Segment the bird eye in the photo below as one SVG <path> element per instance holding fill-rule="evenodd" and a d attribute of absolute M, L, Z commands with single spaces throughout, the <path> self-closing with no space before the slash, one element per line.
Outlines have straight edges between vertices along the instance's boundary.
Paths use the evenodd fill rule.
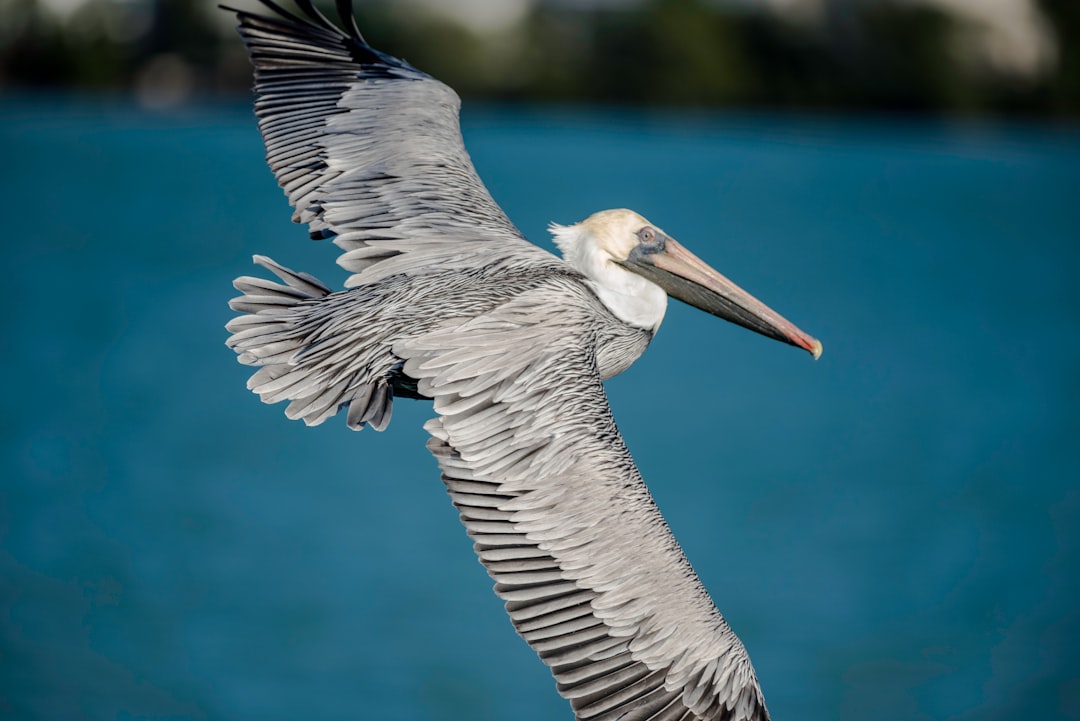
<path fill-rule="evenodd" d="M 650 244 L 654 242 L 656 238 L 656 232 L 652 227 L 646 226 L 639 230 L 637 234 L 641 243 Z"/>

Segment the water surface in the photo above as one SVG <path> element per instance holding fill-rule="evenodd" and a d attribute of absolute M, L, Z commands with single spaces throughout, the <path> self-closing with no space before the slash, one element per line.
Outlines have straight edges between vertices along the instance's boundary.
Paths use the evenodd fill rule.
<path fill-rule="evenodd" d="M 528 236 L 550 248 L 544 228 L 608 207 L 634 208 L 825 343 L 821 362 L 676 303 L 646 356 L 608 387 L 617 420 L 660 506 L 712 595 L 751 653 L 776 720 L 1080 719 L 1077 438 L 1080 433 L 1080 293 L 1075 278 L 1080 252 L 1080 132 L 1034 124 L 954 124 L 862 118 L 793 118 L 483 107 L 465 114 L 467 142 L 493 193 Z M 21 719 L 399 719 L 536 721 L 572 717 L 544 668 L 513 632 L 443 490 L 419 426 L 432 412 L 422 403 L 399 403 L 387 433 L 350 433 L 338 419 L 314 430 L 293 422 L 243 389 L 247 373 L 224 345 L 231 281 L 258 251 L 337 286 L 344 279 L 333 245 L 307 242 L 262 160 L 262 149 L 247 105 L 200 107 L 166 117 L 99 100 L 6 98 L 0 108 L 7 300 L 2 339 L 6 394 L 0 475 L 0 715 Z"/>

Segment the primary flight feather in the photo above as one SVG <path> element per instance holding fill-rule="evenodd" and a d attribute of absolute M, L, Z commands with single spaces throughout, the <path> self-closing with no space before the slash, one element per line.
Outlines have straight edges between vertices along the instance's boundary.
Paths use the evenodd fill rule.
<path fill-rule="evenodd" d="M 643 352 L 663 319 L 668 295 L 819 356 L 822 345 L 699 260 L 656 226 L 629 210 L 602 211 L 573 226 L 551 226 L 562 260 L 527 241 L 492 199 L 468 159 L 458 124 L 459 99 L 450 87 L 365 43 L 346 0 L 338 0 L 342 30 L 307 0 L 298 0 L 299 15 L 262 0 L 272 16 L 234 10 L 255 68 L 256 110 L 271 169 L 313 239 L 330 238 L 344 251 L 337 262 L 351 273 L 341 292 L 258 255 L 254 260 L 278 279 L 239 277 L 229 343 L 244 364 L 257 367 L 247 386 L 267 402 L 289 401 L 285 414 L 315 426 L 344 409 L 349 427 L 383 429 L 389 423 L 395 397 L 432 399 L 437 416 L 425 425 L 443 480 L 517 630 L 547 664 L 578 719 L 613 721 L 764 721 L 770 717 L 748 655 L 707 594 L 655 505 L 611 416 L 602 381 L 624 370 Z"/>

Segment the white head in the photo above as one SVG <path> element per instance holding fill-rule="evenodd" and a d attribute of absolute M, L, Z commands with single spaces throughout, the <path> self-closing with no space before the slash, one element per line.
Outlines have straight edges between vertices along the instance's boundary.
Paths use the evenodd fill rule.
<path fill-rule="evenodd" d="M 628 324 L 653 331 L 658 328 L 664 316 L 669 295 L 720 317 L 781 341 L 804 348 L 818 358 L 822 345 L 714 270 L 640 215 L 628 209 L 599 211 L 577 224 L 566 226 L 551 224 L 550 230 L 567 263 L 583 274 L 606 307 L 618 318 Z"/>

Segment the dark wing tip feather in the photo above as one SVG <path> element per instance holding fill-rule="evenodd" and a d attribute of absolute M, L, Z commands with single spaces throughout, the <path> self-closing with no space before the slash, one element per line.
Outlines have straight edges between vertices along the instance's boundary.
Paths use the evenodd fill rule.
<path fill-rule="evenodd" d="M 367 44 L 358 28 L 353 10 L 352 0 L 336 0 L 337 10 L 343 26 L 350 36 L 361 43 Z"/>
<path fill-rule="evenodd" d="M 271 0 L 259 0 L 259 2 L 269 9 L 280 18 L 288 21 L 293 24 L 303 26 L 314 26 L 310 22 L 291 12 L 285 9 Z M 240 9 L 220 3 L 219 7 L 229 12 L 236 14 L 243 24 L 245 18 L 256 18 L 264 20 L 269 20 L 273 18 L 264 17 L 250 11 Z"/>
<path fill-rule="evenodd" d="M 301 10 L 318 25 L 328 28 L 339 30 L 333 24 L 314 4 L 311 0 L 294 0 Z M 269 2 L 269 0 L 259 0 L 263 2 Z"/>
<path fill-rule="evenodd" d="M 219 7 L 238 16 L 242 29 L 258 22 L 267 22 L 317 35 L 325 37 L 328 33 L 333 40 L 348 50 L 352 59 L 363 68 L 396 68 L 427 77 L 423 73 L 404 60 L 382 52 L 368 44 L 359 30 L 353 10 L 352 0 L 336 0 L 337 11 L 340 16 L 341 28 L 316 7 L 312 0 L 293 0 L 305 17 L 289 11 L 273 0 L 257 0 L 264 6 L 273 12 L 274 16 L 262 15 L 223 4 Z"/>

